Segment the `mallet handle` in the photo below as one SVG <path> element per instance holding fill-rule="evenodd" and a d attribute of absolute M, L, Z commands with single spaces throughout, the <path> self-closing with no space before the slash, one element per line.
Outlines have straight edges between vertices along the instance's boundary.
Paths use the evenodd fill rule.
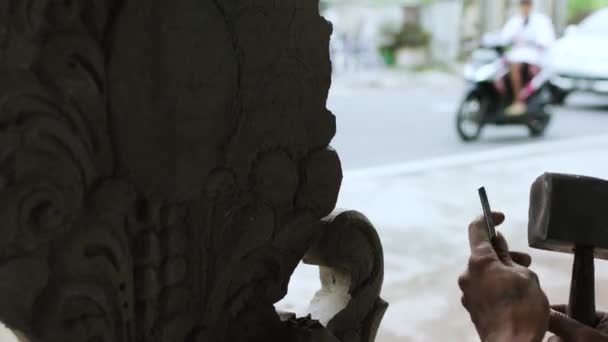
<path fill-rule="evenodd" d="M 595 303 L 595 296 L 594 257 L 594 247 L 578 245 L 575 248 L 575 254 L 573 266 L 568 311 L 568 316 L 588 326 L 595 326 L 597 317 Z"/>

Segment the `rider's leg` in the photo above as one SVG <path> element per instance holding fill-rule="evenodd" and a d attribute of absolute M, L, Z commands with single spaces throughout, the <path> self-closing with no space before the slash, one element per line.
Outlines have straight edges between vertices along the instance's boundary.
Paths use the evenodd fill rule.
<path fill-rule="evenodd" d="M 526 111 L 525 104 L 521 99 L 520 96 L 523 87 L 522 72 L 523 64 L 514 62 L 510 64 L 510 78 L 513 92 L 514 100 L 513 104 L 507 109 L 507 114 L 517 115 L 522 114 Z"/>
<path fill-rule="evenodd" d="M 521 63 L 511 63 L 510 66 L 510 76 L 513 90 L 514 102 L 518 102 L 519 100 L 519 96 L 523 85 L 521 84 L 523 83 L 522 78 L 522 68 L 523 64 Z"/>

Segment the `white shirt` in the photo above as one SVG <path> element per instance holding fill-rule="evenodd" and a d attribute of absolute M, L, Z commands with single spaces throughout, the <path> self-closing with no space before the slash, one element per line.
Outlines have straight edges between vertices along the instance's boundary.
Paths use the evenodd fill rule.
<path fill-rule="evenodd" d="M 530 13 L 527 25 L 525 23 L 525 18 L 520 14 L 513 16 L 506 24 L 501 33 L 501 40 L 503 44 L 512 47 L 506 56 L 508 60 L 512 62 L 534 64 L 541 64 L 545 53 L 551 46 L 555 40 L 555 34 L 551 19 L 545 15 L 535 12 Z"/>

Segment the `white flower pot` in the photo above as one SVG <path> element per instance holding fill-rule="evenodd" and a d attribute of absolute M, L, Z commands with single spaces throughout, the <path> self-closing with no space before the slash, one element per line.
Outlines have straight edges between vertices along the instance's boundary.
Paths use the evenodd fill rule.
<path fill-rule="evenodd" d="M 418 67 L 427 64 L 427 60 L 428 58 L 427 53 L 427 49 L 424 47 L 418 47 L 414 48 L 412 47 L 407 47 L 405 48 L 401 48 L 397 50 L 395 55 L 396 61 L 397 66 L 404 67 Z"/>

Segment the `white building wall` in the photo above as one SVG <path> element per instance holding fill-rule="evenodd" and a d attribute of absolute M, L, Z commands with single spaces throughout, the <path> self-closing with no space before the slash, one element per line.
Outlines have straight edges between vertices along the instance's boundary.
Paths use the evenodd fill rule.
<path fill-rule="evenodd" d="M 422 25 L 432 36 L 430 47 L 430 53 L 431 59 L 437 62 L 447 63 L 455 60 L 459 57 L 460 51 L 462 32 L 461 34 L 463 7 L 463 0 L 439 0 L 425 6 L 422 12 Z"/>
<path fill-rule="evenodd" d="M 432 40 L 430 48 L 430 56 L 434 61 L 443 62 L 450 62 L 458 58 L 462 52 L 466 53 L 480 38 L 483 33 L 500 30 L 506 21 L 517 9 L 519 0 L 475 0 L 470 8 L 464 9 L 464 0 L 435 0 L 422 5 L 421 18 L 423 27 L 432 34 Z M 397 28 L 401 25 L 403 14 L 401 6 L 396 4 L 384 5 L 374 4 L 375 1 L 357 3 L 342 3 L 330 6 L 324 13 L 334 24 L 334 35 L 331 43 L 340 45 L 339 37 L 347 37 L 352 44 L 356 43 L 371 56 L 382 42 L 382 30 L 389 26 Z M 563 28 L 565 17 L 566 0 L 535 0 L 538 10 L 552 17 L 559 32 Z"/>
<path fill-rule="evenodd" d="M 478 5 L 481 9 L 480 13 L 481 17 L 480 19 L 483 32 L 491 32 L 499 30 L 503 25 L 510 13 L 510 0 L 479 0 L 479 5 Z"/>

